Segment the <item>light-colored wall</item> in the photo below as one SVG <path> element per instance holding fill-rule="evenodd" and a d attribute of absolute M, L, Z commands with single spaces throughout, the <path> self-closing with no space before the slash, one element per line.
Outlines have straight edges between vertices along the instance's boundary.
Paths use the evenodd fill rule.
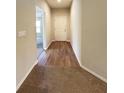
<path fill-rule="evenodd" d="M 68 9 L 52 9 L 52 39 L 55 40 L 55 34 L 54 30 L 55 32 L 54 26 L 55 28 L 55 23 L 54 20 L 55 22 L 54 18 L 58 16 L 67 16 L 67 40 L 70 40 L 70 10 Z"/>
<path fill-rule="evenodd" d="M 107 80 L 107 24 L 107 10 L 106 12 L 107 5 L 106 0 L 73 0 L 73 3 L 71 9 L 71 20 L 72 40 L 71 38 L 72 45 L 79 61 L 80 65 L 92 73 L 100 78 L 105 81 Z M 78 40 L 78 44 L 77 42 Z"/>
<path fill-rule="evenodd" d="M 45 15 L 45 19 L 44 22 L 45 20 L 44 24 L 45 22 L 44 35 L 44 48 L 46 49 L 48 47 L 52 40 L 52 36 L 51 33 L 52 35 L 51 26 L 52 28 L 51 23 L 51 19 L 52 21 L 51 16 L 51 9 L 47 3 L 46 0 L 36 0 L 36 6 L 37 6 L 43 10 L 44 10 Z"/>
<path fill-rule="evenodd" d="M 36 64 L 37 60 L 37 56 L 36 39 L 36 6 L 38 6 L 42 8 L 44 10 L 45 14 L 45 43 L 44 48 L 47 48 L 51 41 L 52 41 L 51 34 L 51 12 L 50 8 L 46 2 L 45 0 L 17 0 L 16 7 L 16 21 L 16 32 L 18 33 L 20 31 L 24 30 L 28 33 L 26 33 L 26 36 L 22 37 L 18 37 L 17 35 L 16 42 L 16 74 L 16 83 L 17 89 L 26 77 L 34 65 Z"/>
<path fill-rule="evenodd" d="M 18 88 L 18 86 L 22 80 L 28 72 L 29 70 L 35 63 L 37 59 L 36 54 L 37 56 L 36 52 L 36 48 L 35 33 L 35 2 L 32 0 L 17 0 L 16 7 L 16 33 L 20 32 L 18 31 L 23 31 L 23 30 L 27 31 L 26 34 L 26 36 L 22 37 L 18 37 L 18 36 L 17 34 L 16 41 L 16 85 Z"/>
<path fill-rule="evenodd" d="M 82 21 L 81 16 L 82 18 L 81 13 L 82 11 L 80 7 L 81 7 L 81 3 L 79 1 L 81 0 L 73 0 L 72 6 L 71 7 L 70 18 L 70 22 L 71 36 L 71 44 L 76 56 L 78 60 L 81 60 L 81 43 L 82 39 L 81 41 L 81 35 L 82 29 L 81 28 L 82 24 L 80 23 L 82 23 L 81 19 Z"/>

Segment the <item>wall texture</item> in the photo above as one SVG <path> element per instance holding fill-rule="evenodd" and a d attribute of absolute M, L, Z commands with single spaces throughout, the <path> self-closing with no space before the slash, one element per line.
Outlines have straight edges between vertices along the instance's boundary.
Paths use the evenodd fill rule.
<path fill-rule="evenodd" d="M 35 4 L 33 0 L 17 0 L 16 7 L 16 33 L 19 33 L 17 32 L 25 30 L 26 32 L 26 36 L 22 37 L 18 37 L 18 36 L 17 34 L 16 40 L 16 86 L 20 85 L 19 84 L 28 72 L 30 68 L 34 65 L 37 59 L 36 56 L 37 55 L 36 52 L 37 52 L 36 49 L 35 32 Z"/>
<path fill-rule="evenodd" d="M 53 19 L 57 16 L 67 16 L 67 40 L 71 41 L 70 40 L 70 11 L 67 7 L 67 9 L 52 9 L 52 39 L 55 40 L 55 31 L 54 33 L 55 30 L 54 29 L 55 25 L 54 27 L 55 23 L 54 25 L 55 21 L 54 23 L 55 20 Z"/>
<path fill-rule="evenodd" d="M 106 81 L 107 79 L 107 16 L 107 9 L 106 11 L 107 5 L 106 0 L 73 0 L 73 3 L 71 9 L 71 23 L 72 37 L 71 42 L 74 50 L 80 63 L 80 65 L 103 80 Z"/>
<path fill-rule="evenodd" d="M 82 6 L 80 1 L 82 0 L 73 0 L 73 2 L 71 8 L 70 21 L 72 22 L 70 22 L 71 36 L 71 44 L 75 53 L 77 57 L 77 59 L 81 61 L 81 43 L 82 39 L 81 41 L 82 37 L 81 39 L 82 34 L 81 36 L 82 28 L 81 30 L 82 24 L 82 16 L 81 15 L 82 11 L 81 6 Z"/>
<path fill-rule="evenodd" d="M 18 35 L 18 32 L 25 30 L 26 32 L 26 36 L 22 37 L 18 37 L 17 35 L 16 42 L 16 56 L 16 83 L 17 89 L 23 81 L 34 65 L 37 61 L 37 56 L 36 39 L 36 6 L 37 6 L 43 9 L 45 13 L 45 28 L 44 32 L 45 36 L 44 39 L 45 41 L 44 48 L 47 48 L 49 44 L 50 44 L 52 40 L 51 33 L 51 11 L 48 5 L 45 0 L 17 0 L 16 9 L 16 21 L 16 31 Z"/>

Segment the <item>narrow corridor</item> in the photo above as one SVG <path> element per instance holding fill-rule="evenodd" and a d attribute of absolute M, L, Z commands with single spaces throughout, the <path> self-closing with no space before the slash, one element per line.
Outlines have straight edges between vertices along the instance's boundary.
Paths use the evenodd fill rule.
<path fill-rule="evenodd" d="M 45 51 L 40 55 L 38 64 L 35 66 L 29 75 L 20 88 L 17 92 L 18 93 L 107 93 L 106 91 L 107 86 L 106 83 L 105 83 L 91 74 L 81 68 L 80 67 L 77 60 L 75 56 L 72 48 L 70 43 L 68 42 L 53 42 L 50 46 L 47 51 Z"/>

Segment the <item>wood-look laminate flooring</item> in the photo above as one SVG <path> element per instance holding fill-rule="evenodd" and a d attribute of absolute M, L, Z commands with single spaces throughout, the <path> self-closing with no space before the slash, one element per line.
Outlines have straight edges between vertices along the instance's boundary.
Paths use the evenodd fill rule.
<path fill-rule="evenodd" d="M 39 61 L 38 63 L 33 69 L 24 82 L 17 92 L 18 93 L 107 93 L 107 84 L 81 68 L 80 67 L 74 53 L 72 48 L 69 42 L 53 42 L 47 50 L 42 53 L 38 59 Z"/>

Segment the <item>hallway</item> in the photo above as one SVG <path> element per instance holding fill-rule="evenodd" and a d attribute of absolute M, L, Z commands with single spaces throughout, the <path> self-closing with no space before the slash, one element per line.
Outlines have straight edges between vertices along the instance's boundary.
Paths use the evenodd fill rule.
<path fill-rule="evenodd" d="M 18 93 L 107 93 L 106 90 L 107 86 L 106 83 L 105 83 L 88 72 L 84 70 L 81 68 L 80 67 L 74 53 L 70 43 L 68 42 L 60 41 L 62 42 L 54 41 L 56 42 L 52 42 L 48 49 L 41 54 L 38 60 L 39 60 L 38 64 L 35 66 L 24 82 L 17 92 Z"/>
<path fill-rule="evenodd" d="M 58 67 L 76 67 L 80 66 L 78 64 L 78 62 L 75 56 L 70 43 L 65 41 L 55 41 L 53 42 L 52 42 L 48 49 L 49 50 L 44 51 L 40 56 L 38 60 L 39 60 L 38 66 L 39 65 L 49 66 Z"/>
<path fill-rule="evenodd" d="M 16 72 L 16 92 L 19 93 L 106 93 L 107 89 L 107 36 L 106 15 L 107 13 L 106 8 L 106 4 L 107 6 L 106 0 L 93 0 L 95 1 L 89 0 L 17 0 L 17 5 L 16 14 L 17 24 L 16 35 L 17 33 L 16 42 Z M 42 46 L 43 52 L 38 52 L 39 46 Z M 36 12 L 42 10 L 42 14 Z M 41 27 L 42 31 L 39 31 L 39 27 Z M 38 20 L 39 25 L 36 24 Z"/>

